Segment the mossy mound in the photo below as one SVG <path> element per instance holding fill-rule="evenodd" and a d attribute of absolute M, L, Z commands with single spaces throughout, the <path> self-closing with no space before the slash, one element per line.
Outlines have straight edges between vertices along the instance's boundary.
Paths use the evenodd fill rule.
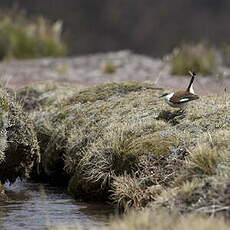
<path fill-rule="evenodd" d="M 180 115 L 158 98 L 164 90 L 153 84 L 147 83 L 124 82 L 105 84 L 83 90 L 64 97 L 57 104 L 51 95 L 51 103 L 41 106 L 32 113 L 41 150 L 41 170 L 45 176 L 53 179 L 62 183 L 68 183 L 68 190 L 78 198 L 113 200 L 123 211 L 132 207 L 142 207 L 147 205 L 151 202 L 156 202 L 163 192 L 178 188 L 198 178 L 202 184 L 206 178 L 218 175 L 217 171 L 221 165 L 229 168 L 229 135 L 227 131 L 230 127 L 230 105 L 229 95 L 204 97 L 189 105 L 186 113 Z M 223 181 L 223 186 L 228 185 Z M 58 87 L 54 90 L 58 92 Z M 46 100 L 49 101 L 49 95 Z"/>
<path fill-rule="evenodd" d="M 31 172 L 33 166 L 35 162 L 39 157 L 39 149 L 36 136 L 31 119 L 28 116 L 22 109 L 21 105 L 18 104 L 12 96 L 8 94 L 6 90 L 2 88 L 0 88 L 1 99 L 0 102 L 1 115 L 0 119 L 1 123 L 1 151 L 0 172 L 0 178 L 1 182 L 5 182 L 6 180 L 13 181 L 18 177 L 27 177 Z"/>

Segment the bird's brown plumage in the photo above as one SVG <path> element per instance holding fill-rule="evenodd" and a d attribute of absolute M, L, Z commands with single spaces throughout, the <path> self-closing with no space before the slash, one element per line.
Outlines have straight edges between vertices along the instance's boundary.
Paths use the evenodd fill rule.
<path fill-rule="evenodd" d="M 199 99 L 199 96 L 189 92 L 190 91 L 185 90 L 181 90 L 176 92 L 175 92 L 172 97 L 171 97 L 169 101 L 175 104 L 182 104 L 187 102 L 190 101 L 194 100 Z"/>

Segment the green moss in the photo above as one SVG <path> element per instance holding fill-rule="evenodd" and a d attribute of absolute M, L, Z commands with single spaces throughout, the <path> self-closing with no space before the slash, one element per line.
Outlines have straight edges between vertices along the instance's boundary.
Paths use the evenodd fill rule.
<path fill-rule="evenodd" d="M 205 76 L 207 75 L 211 75 L 216 71 L 217 67 L 216 59 L 214 50 L 205 45 L 201 43 L 200 44 L 194 45 L 183 45 L 177 50 L 173 52 L 176 53 L 172 56 L 171 63 L 171 74 L 174 75 L 183 75 L 183 76 L 188 74 L 188 71 L 194 71 L 199 73 Z"/>

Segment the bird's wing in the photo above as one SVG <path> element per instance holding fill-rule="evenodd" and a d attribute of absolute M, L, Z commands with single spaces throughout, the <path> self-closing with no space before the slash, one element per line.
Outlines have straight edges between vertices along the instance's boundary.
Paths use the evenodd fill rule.
<path fill-rule="evenodd" d="M 175 104 L 180 104 L 194 100 L 199 99 L 199 96 L 188 92 L 186 91 L 179 91 L 177 92 L 171 97 L 169 101 Z"/>

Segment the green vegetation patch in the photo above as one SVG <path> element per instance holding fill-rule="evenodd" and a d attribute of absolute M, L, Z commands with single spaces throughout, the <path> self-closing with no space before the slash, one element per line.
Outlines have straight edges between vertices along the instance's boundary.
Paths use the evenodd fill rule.
<path fill-rule="evenodd" d="M 59 21 L 52 23 L 42 17 L 34 19 L 30 19 L 26 17 L 25 13 L 19 10 L 14 9 L 10 10 L 0 11 L 0 20 L 1 18 L 0 27 L 0 59 L 7 59 L 11 58 L 22 59 L 34 58 L 45 57 L 53 57 L 62 56 L 66 54 L 66 46 L 63 42 L 61 37 L 62 27 L 62 23 Z"/>
<path fill-rule="evenodd" d="M 204 76 L 209 75 L 211 75 L 216 72 L 217 68 L 217 65 L 215 51 L 211 48 L 201 43 L 200 44 L 194 45 L 183 45 L 175 50 L 174 51 L 171 58 L 171 74 L 174 75 L 183 75 L 181 76 L 187 75 L 188 71 L 192 70 L 201 74 Z"/>

